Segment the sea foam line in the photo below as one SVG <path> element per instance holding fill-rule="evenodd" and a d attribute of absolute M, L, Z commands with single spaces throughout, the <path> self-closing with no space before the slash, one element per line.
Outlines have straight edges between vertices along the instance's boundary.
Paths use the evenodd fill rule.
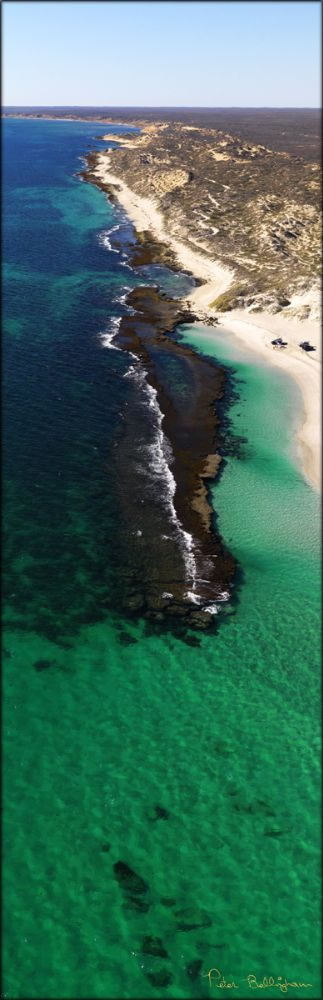
<path fill-rule="evenodd" d="M 101 342 L 102 346 L 108 348 L 116 350 L 120 350 L 121 349 L 114 344 L 114 338 L 117 334 L 119 329 L 122 317 L 111 317 L 109 321 L 110 325 L 110 330 L 103 331 L 98 334 L 98 336 Z"/>
<path fill-rule="evenodd" d="M 195 603 L 199 603 L 200 599 L 194 594 L 197 577 L 197 568 L 193 549 L 194 547 L 193 538 L 190 533 L 186 532 L 183 528 L 176 512 L 173 500 L 176 490 L 176 482 L 167 461 L 171 456 L 171 450 L 162 429 L 162 424 L 164 417 L 158 403 L 156 389 L 147 382 L 147 373 L 140 365 L 131 365 L 123 377 L 130 377 L 136 380 L 140 385 L 147 398 L 147 402 L 156 419 L 156 434 L 154 442 L 146 447 L 146 452 L 149 457 L 149 466 L 153 471 L 153 475 L 161 478 L 167 485 L 166 501 L 172 522 L 175 526 L 181 539 L 186 571 L 192 588 L 186 596 Z"/>
<path fill-rule="evenodd" d="M 149 460 L 148 472 L 153 469 L 153 475 L 157 476 L 167 484 L 166 502 L 172 522 L 175 526 L 181 539 L 186 573 L 190 580 L 191 589 L 186 592 L 185 597 L 192 603 L 203 608 L 204 611 L 211 615 L 216 615 L 218 611 L 218 603 L 228 601 L 231 596 L 227 590 L 216 596 L 216 601 L 206 604 L 202 597 L 196 592 L 196 586 L 198 582 L 207 582 L 197 576 L 197 568 L 194 553 L 194 541 L 192 535 L 184 529 L 177 515 L 173 501 L 176 490 L 176 482 L 168 463 L 172 456 L 171 447 L 162 429 L 164 416 L 159 406 L 157 398 L 157 390 L 147 382 L 147 373 L 143 368 L 137 355 L 129 350 L 128 354 L 138 363 L 131 364 L 123 376 L 134 379 L 140 386 L 147 398 L 148 407 L 152 410 L 157 424 L 155 441 L 145 447 Z M 122 317 L 112 317 L 109 324 L 114 327 L 113 331 L 105 331 L 99 335 L 103 346 L 117 350 L 121 350 L 112 342 L 119 329 Z"/>
<path fill-rule="evenodd" d="M 110 239 L 111 234 L 116 231 L 120 229 L 120 224 L 117 224 L 109 229 L 101 231 L 98 235 L 98 240 L 99 244 L 103 246 L 112 252 L 117 253 L 121 252 L 117 249 L 112 247 Z"/>
<path fill-rule="evenodd" d="M 198 577 L 196 562 L 194 554 L 194 541 L 192 535 L 184 530 L 177 516 L 173 500 L 176 490 L 176 482 L 168 463 L 172 457 L 171 447 L 162 430 L 162 424 L 164 416 L 159 406 L 156 389 L 147 382 L 147 373 L 140 364 L 130 366 L 124 377 L 130 377 L 137 381 L 147 397 L 147 403 L 156 418 L 157 427 L 155 441 L 145 448 L 150 460 L 150 466 L 154 474 L 166 481 L 167 487 L 166 501 L 172 522 L 176 527 L 182 542 L 182 548 L 187 575 L 190 579 L 190 588 L 184 596 L 192 603 L 200 607 L 207 613 L 213 616 L 218 614 L 220 603 L 229 600 L 230 596 L 228 590 L 216 595 L 216 601 L 205 601 L 197 592 L 197 582 L 207 582 Z"/>
<path fill-rule="evenodd" d="M 114 301 L 114 303 L 119 304 L 125 304 L 128 293 L 132 290 L 130 286 L 123 286 L 123 290 L 119 295 L 115 296 Z"/>

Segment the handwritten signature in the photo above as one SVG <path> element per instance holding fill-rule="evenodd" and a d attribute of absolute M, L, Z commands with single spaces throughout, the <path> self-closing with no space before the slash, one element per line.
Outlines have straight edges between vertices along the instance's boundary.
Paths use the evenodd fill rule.
<path fill-rule="evenodd" d="M 261 981 L 258 981 L 256 975 L 250 974 L 242 981 L 247 983 L 250 989 L 255 989 L 278 988 L 282 993 L 287 993 L 289 988 L 302 988 L 306 989 L 312 986 L 312 984 L 303 982 L 289 981 L 281 976 L 277 976 L 277 981 L 273 976 L 263 977 Z M 211 968 L 208 972 L 203 974 L 204 977 L 209 979 L 210 988 L 213 984 L 218 988 L 238 989 L 239 987 L 232 978 L 227 981 L 220 970 L 216 968 Z"/>

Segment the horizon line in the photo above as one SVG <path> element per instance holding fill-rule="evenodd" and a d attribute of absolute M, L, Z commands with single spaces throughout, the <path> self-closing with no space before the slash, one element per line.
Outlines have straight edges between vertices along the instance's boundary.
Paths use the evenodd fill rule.
<path fill-rule="evenodd" d="M 94 104 L 90 105 L 61 105 L 57 104 L 45 105 L 25 105 L 16 103 L 12 104 L 2 105 L 2 110 L 10 108 L 19 108 L 32 109 L 36 108 L 53 109 L 85 109 L 89 110 L 94 108 L 103 110 L 107 109 L 126 110 L 136 110 L 140 109 L 149 110 L 313 110 L 322 111 L 321 106 L 305 105 L 206 105 L 106 105 L 98 105 Z"/>

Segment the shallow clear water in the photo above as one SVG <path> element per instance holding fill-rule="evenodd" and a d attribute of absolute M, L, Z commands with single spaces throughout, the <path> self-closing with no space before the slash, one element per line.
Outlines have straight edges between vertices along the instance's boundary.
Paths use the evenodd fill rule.
<path fill-rule="evenodd" d="M 10 121 L 6 135 L 11 144 L 5 156 L 5 182 L 8 176 L 5 384 L 5 515 L 10 583 L 5 605 L 4 671 L 4 994 L 10 997 L 206 997 L 215 990 L 203 976 L 214 965 L 239 987 L 225 992 L 240 999 L 249 993 L 247 974 L 282 976 L 314 985 L 304 991 L 290 987 L 289 996 L 319 996 L 319 698 L 319 499 L 304 481 L 294 459 L 291 435 L 300 407 L 298 390 L 290 380 L 256 362 L 219 331 L 181 328 L 186 342 L 235 368 L 240 399 L 231 410 L 234 431 L 247 438 L 240 459 L 229 458 L 212 493 L 222 535 L 242 566 L 238 601 L 216 635 L 202 636 L 200 648 L 191 648 L 171 636 L 146 636 L 141 624 L 125 627 L 117 613 L 107 613 L 100 601 L 114 582 L 114 539 L 118 525 L 113 476 L 113 454 L 125 403 L 131 404 L 126 355 L 103 348 L 98 335 L 124 307 L 117 301 L 123 288 L 140 280 L 101 239 L 121 217 L 101 193 L 73 177 L 87 144 L 97 148 L 97 124 Z M 147 912 L 130 907 L 114 877 L 112 864 L 122 859 L 148 882 Z M 141 953 L 144 937 L 161 937 L 168 959 Z M 172 977 L 168 985 L 154 987 L 147 975 L 164 970 Z M 33 665 L 41 659 L 55 659 L 55 667 L 38 672 Z M 178 280 L 165 273 L 168 290 L 181 291 Z M 187 970 L 196 958 L 203 962 L 194 980 Z M 169 811 L 169 818 L 156 818 L 156 804 Z M 268 997 L 277 996 L 277 988 L 265 990 Z M 124 643 L 125 632 L 137 641 Z"/>

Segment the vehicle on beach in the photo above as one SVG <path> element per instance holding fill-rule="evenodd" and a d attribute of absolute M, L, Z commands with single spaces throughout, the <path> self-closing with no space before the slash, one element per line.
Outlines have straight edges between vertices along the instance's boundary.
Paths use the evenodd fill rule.
<path fill-rule="evenodd" d="M 281 339 L 283 338 L 277 338 L 271 342 L 275 350 L 276 349 L 286 348 L 288 342 L 285 342 Z"/>
<path fill-rule="evenodd" d="M 316 350 L 316 349 L 314 346 L 310 345 L 309 341 L 304 341 L 305 342 L 301 342 L 299 345 L 304 351 L 308 352 L 312 352 Z"/>

